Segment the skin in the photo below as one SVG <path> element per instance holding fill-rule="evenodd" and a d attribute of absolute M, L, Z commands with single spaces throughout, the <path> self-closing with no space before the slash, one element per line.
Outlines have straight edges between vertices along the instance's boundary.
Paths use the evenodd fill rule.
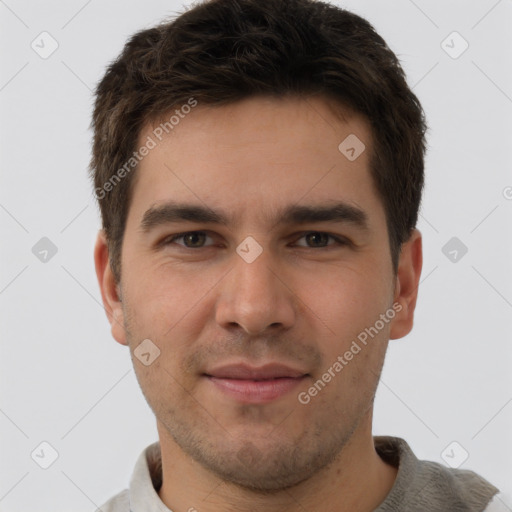
<path fill-rule="evenodd" d="M 128 215 L 121 259 L 121 283 L 116 283 L 108 263 L 108 251 L 103 231 L 99 232 L 95 250 L 96 270 L 113 337 L 121 344 L 129 346 L 138 381 L 156 417 L 162 453 L 163 483 L 158 496 L 172 511 L 283 511 L 373 511 L 393 487 L 397 469 L 385 463 L 375 451 L 372 435 L 373 402 L 389 339 L 401 338 L 411 330 L 422 263 L 421 234 L 416 229 L 402 248 L 397 275 L 393 274 L 384 209 L 369 173 L 370 127 L 365 118 L 345 108 L 335 115 L 324 97 L 282 99 L 255 97 L 223 107 L 198 106 L 141 161 Z M 265 404 L 243 404 L 219 391 L 201 374 L 214 365 L 243 360 L 256 367 L 277 360 L 310 374 L 297 389 Z M 146 234 L 139 228 L 145 211 L 170 199 L 220 209 L 232 216 L 228 225 L 182 221 L 160 225 Z M 347 222 L 318 222 L 296 225 L 279 225 L 278 210 L 289 205 L 323 205 L 342 200 L 361 209 L 368 215 L 367 231 Z M 307 405 L 299 402 L 297 393 L 308 390 L 366 328 L 372 326 L 394 303 L 402 308 Z M 352 163 L 337 148 L 350 133 L 365 143 L 367 149 Z M 134 356 L 134 349 L 147 338 L 160 349 L 160 356 L 147 367 Z M 262 253 L 250 264 L 234 250 L 249 235 L 262 247 Z M 170 235 L 201 230 L 205 235 L 169 242 Z M 141 142 L 151 135 L 153 126 L 145 126 L 140 135 Z M 342 237 L 348 241 L 342 245 L 320 233 Z"/>

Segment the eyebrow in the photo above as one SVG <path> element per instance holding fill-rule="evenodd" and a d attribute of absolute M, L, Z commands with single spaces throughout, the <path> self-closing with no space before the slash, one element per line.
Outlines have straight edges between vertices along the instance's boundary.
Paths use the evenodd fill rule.
<path fill-rule="evenodd" d="M 304 224 L 320 222 L 335 222 L 349 223 L 363 231 L 369 231 L 368 216 L 362 209 L 345 202 L 338 202 L 322 205 L 294 205 L 288 206 L 281 210 L 277 216 L 276 223 L 282 225 Z M 160 205 L 150 207 L 144 214 L 140 226 L 142 232 L 147 233 L 158 226 L 176 222 L 189 222 L 225 225 L 230 225 L 230 218 L 225 212 L 213 210 L 202 205 L 191 204 L 169 201 Z"/>

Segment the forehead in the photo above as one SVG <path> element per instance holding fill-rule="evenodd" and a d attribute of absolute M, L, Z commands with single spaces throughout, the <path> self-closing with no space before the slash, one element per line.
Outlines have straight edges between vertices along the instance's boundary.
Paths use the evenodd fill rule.
<path fill-rule="evenodd" d="M 202 203 L 212 208 L 231 212 L 241 221 L 245 216 L 262 214 L 262 219 L 269 220 L 273 211 L 282 211 L 285 206 L 307 200 L 308 203 L 342 201 L 374 210 L 381 208 L 380 201 L 375 192 L 369 169 L 369 160 L 372 142 L 370 125 L 364 117 L 348 109 L 319 98 L 294 98 L 280 99 L 264 97 L 255 97 L 221 107 L 198 105 L 188 113 L 174 116 L 172 122 L 165 123 L 166 117 L 145 126 L 139 137 L 139 147 L 150 141 L 152 147 L 139 163 L 130 212 L 140 218 L 148 207 L 170 200 L 185 202 Z"/>

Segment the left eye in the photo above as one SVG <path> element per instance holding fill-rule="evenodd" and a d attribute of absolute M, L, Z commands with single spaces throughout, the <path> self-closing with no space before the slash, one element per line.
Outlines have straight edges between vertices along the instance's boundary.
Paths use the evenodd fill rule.
<path fill-rule="evenodd" d="M 303 234 L 299 239 L 305 239 L 307 242 L 307 244 L 312 244 L 316 247 L 327 247 L 329 239 L 334 240 L 337 244 L 342 245 L 347 244 L 344 240 L 324 232 L 309 232 Z M 296 244 L 303 247 L 311 247 L 311 245 Z"/>

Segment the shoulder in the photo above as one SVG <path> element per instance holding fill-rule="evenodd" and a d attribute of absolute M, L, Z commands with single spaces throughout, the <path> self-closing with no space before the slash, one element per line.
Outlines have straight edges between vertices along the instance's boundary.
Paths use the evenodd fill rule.
<path fill-rule="evenodd" d="M 509 512 L 510 508 L 506 504 L 508 500 L 506 500 L 504 494 L 501 492 L 495 494 L 493 498 L 489 503 L 483 512 Z"/>
<path fill-rule="evenodd" d="M 420 462 L 426 470 L 424 474 L 434 478 L 438 481 L 437 489 L 447 495 L 450 494 L 455 499 L 461 503 L 469 505 L 472 510 L 488 510 L 484 508 L 500 490 L 497 488 L 480 475 L 471 470 L 463 469 L 448 468 L 438 463 L 430 461 L 422 461 Z"/>
<path fill-rule="evenodd" d="M 419 460 L 404 439 L 387 436 L 374 436 L 376 450 L 386 462 L 398 468 L 398 473 L 393 487 L 378 512 L 404 512 L 410 510 L 413 505 L 415 510 L 433 512 L 450 510 L 480 512 L 484 511 L 499 490 L 481 476 L 471 470 L 447 467 L 437 462 L 425 460 Z M 488 512 L 494 512 L 491 508 Z"/>
<path fill-rule="evenodd" d="M 130 512 L 129 494 L 129 490 L 125 489 L 112 497 L 100 507 L 94 512 Z"/>

